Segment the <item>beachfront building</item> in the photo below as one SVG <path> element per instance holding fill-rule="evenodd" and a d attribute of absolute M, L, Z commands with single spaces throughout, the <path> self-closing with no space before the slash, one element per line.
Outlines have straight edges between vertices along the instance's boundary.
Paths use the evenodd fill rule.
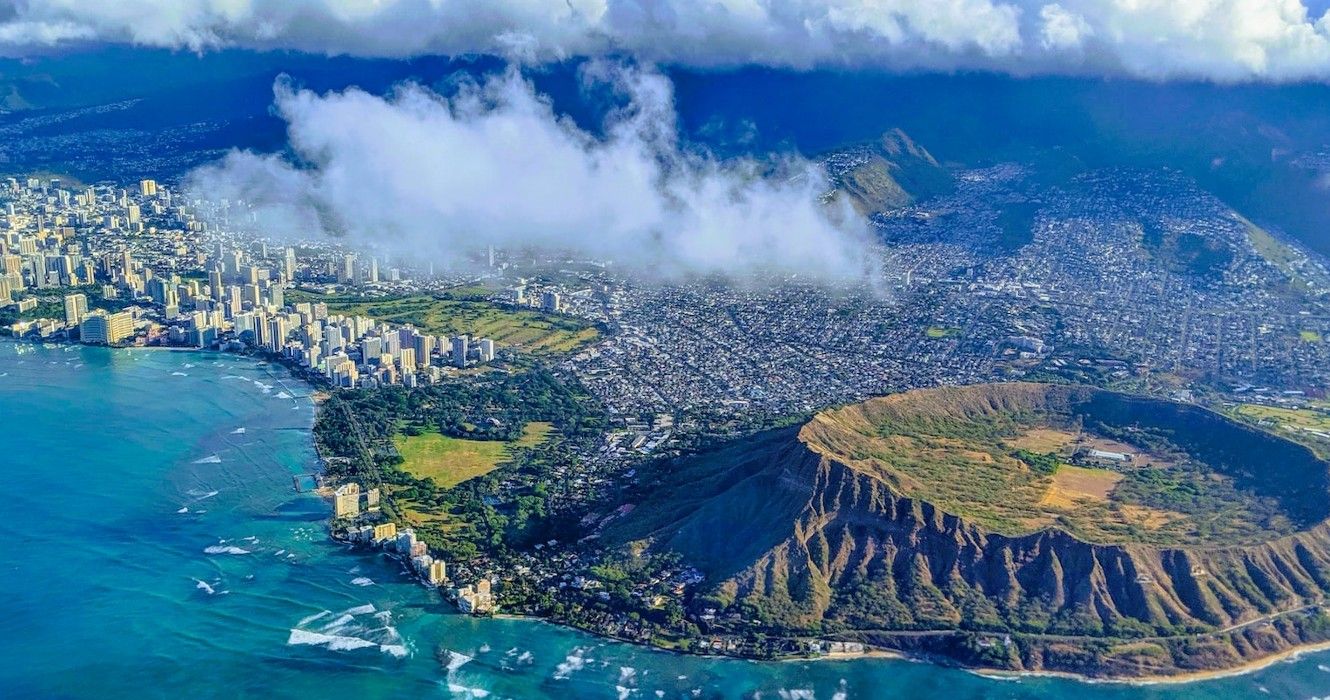
<path fill-rule="evenodd" d="M 442 584 L 447 580 L 446 571 L 446 565 L 444 561 L 436 559 L 430 562 L 426 574 L 426 579 L 429 584 L 437 586 Z"/>
<path fill-rule="evenodd" d="M 338 487 L 334 493 L 334 518 L 352 518 L 358 515 L 360 511 L 360 501 L 361 493 L 359 483 L 349 483 Z"/>
<path fill-rule="evenodd" d="M 108 345 L 120 342 L 133 335 L 133 325 L 132 316 L 127 312 L 121 312 L 113 314 L 98 311 L 88 313 L 79 324 L 80 338 L 83 343 Z"/>
<path fill-rule="evenodd" d="M 457 590 L 457 606 L 462 612 L 470 614 L 484 614 L 493 612 L 495 605 L 489 579 L 481 579 L 473 586 L 469 585 Z"/>
<path fill-rule="evenodd" d="M 389 522 L 374 526 L 373 534 L 373 542 L 380 543 L 396 539 L 397 535 L 397 528 L 395 523 Z"/>

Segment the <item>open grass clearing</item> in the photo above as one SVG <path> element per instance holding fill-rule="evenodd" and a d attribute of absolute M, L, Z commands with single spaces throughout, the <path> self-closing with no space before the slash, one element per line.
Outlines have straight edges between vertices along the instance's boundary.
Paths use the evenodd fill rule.
<path fill-rule="evenodd" d="M 538 444 L 547 438 L 553 427 L 549 422 L 532 422 L 525 426 L 522 437 L 512 442 L 462 439 L 429 432 L 417 436 L 398 435 L 394 437 L 394 444 L 405 461 L 403 468 L 417 478 L 432 478 L 440 487 L 449 488 L 468 480 L 488 473 L 511 457 L 511 450 L 516 447 L 530 447 Z"/>

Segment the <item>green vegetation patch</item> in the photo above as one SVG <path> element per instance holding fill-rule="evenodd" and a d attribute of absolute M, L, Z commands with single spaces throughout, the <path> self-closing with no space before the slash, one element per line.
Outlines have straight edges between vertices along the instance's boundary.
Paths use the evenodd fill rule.
<path fill-rule="evenodd" d="M 960 331 L 958 328 L 949 327 L 931 326 L 925 330 L 926 337 L 934 339 L 939 339 L 955 337 L 959 335 Z"/>
<path fill-rule="evenodd" d="M 549 422 L 533 422 L 526 425 L 521 437 L 513 441 L 477 440 L 451 437 L 437 433 L 424 433 L 416 435 L 395 435 L 392 441 L 404 460 L 402 468 L 419 479 L 431 478 L 441 488 L 449 488 L 473 478 L 488 473 L 511 457 L 513 447 L 530 447 L 543 442 L 554 427 Z"/>
<path fill-rule="evenodd" d="M 1321 333 L 1315 330 L 1302 330 L 1299 334 L 1300 339 L 1305 342 L 1314 343 L 1318 343 L 1322 341 L 1322 337 Z"/>
<path fill-rule="evenodd" d="M 299 291 L 290 292 L 286 297 L 289 302 L 322 302 L 327 304 L 330 312 L 345 315 L 361 315 L 398 324 L 410 324 L 428 333 L 440 335 L 467 334 L 494 339 L 496 343 L 538 353 L 570 352 L 593 342 L 600 336 L 595 327 L 577 319 L 526 309 L 510 309 L 485 300 L 482 295 L 488 290 L 482 287 L 459 287 L 437 296 L 423 295 L 379 298 L 351 296 L 328 296 Z"/>

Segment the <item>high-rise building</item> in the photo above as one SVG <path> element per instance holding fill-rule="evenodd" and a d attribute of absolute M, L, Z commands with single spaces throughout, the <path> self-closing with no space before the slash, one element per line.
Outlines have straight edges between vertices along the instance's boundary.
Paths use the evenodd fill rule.
<path fill-rule="evenodd" d="M 286 247 L 284 254 L 283 275 L 284 281 L 289 283 L 294 281 L 295 277 L 296 259 L 295 249 L 291 247 Z"/>
<path fill-rule="evenodd" d="M 362 361 L 367 364 L 372 360 L 378 360 L 382 352 L 382 339 L 375 337 L 367 337 L 362 339 L 360 343 L 361 349 Z"/>
<path fill-rule="evenodd" d="M 550 291 L 545 291 L 542 296 L 542 309 L 550 314 L 562 311 L 562 303 L 560 295 L 556 292 Z"/>
<path fill-rule="evenodd" d="M 446 571 L 446 566 L 443 560 L 436 559 L 431 562 L 427 571 L 427 579 L 429 583 L 436 586 L 442 584 L 447 580 Z"/>
<path fill-rule="evenodd" d="M 66 323 L 72 325 L 78 325 L 88 312 L 87 297 L 81 293 L 64 295 L 64 310 Z"/>
<path fill-rule="evenodd" d="M 132 318 L 128 312 L 120 312 L 113 315 L 98 311 L 84 315 L 79 326 L 81 342 L 89 344 L 115 344 L 133 335 L 133 325 Z"/>
<path fill-rule="evenodd" d="M 334 512 L 336 518 L 354 517 L 359 514 L 360 506 L 360 486 L 355 483 L 349 483 L 338 487 L 334 492 Z"/>
<path fill-rule="evenodd" d="M 209 271 L 209 285 L 211 298 L 215 301 L 221 301 L 223 298 L 223 287 L 221 270 L 215 267 Z"/>
<path fill-rule="evenodd" d="M 454 365 L 463 369 L 466 365 L 466 360 L 468 353 L 468 344 L 469 338 L 465 335 L 461 335 L 451 339 L 452 349 L 452 360 Z"/>
<path fill-rule="evenodd" d="M 483 338 L 479 341 L 480 351 L 480 357 L 482 361 L 487 362 L 493 361 L 495 354 L 494 340 L 487 338 Z"/>
<path fill-rule="evenodd" d="M 377 258 L 372 257 L 370 261 L 369 273 L 369 277 L 368 281 L 371 283 L 377 283 L 379 280 L 379 271 Z"/>
<path fill-rule="evenodd" d="M 345 284 L 353 283 L 356 279 L 355 258 L 354 254 L 348 254 L 344 257 L 341 269 L 338 274 L 338 282 Z"/>
<path fill-rule="evenodd" d="M 417 367 L 416 353 L 414 348 L 402 348 L 400 351 L 400 365 L 403 373 L 413 373 Z"/>
<path fill-rule="evenodd" d="M 145 179 L 140 181 L 139 186 L 141 196 L 148 197 L 156 196 L 157 192 L 157 183 L 151 179 Z"/>
<path fill-rule="evenodd" d="M 286 340 L 289 331 L 286 319 L 283 315 L 279 315 L 269 320 L 267 329 L 266 344 L 268 349 L 274 352 L 280 352 Z"/>

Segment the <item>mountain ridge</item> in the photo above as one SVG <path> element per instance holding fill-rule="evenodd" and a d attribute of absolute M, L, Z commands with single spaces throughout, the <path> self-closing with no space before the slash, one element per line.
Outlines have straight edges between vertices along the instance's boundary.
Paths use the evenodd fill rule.
<path fill-rule="evenodd" d="M 1049 661 L 1039 637 L 1074 637 L 1086 640 L 1160 639 L 1158 657 L 1123 676 L 1177 673 L 1198 657 L 1179 648 L 1224 630 L 1320 605 L 1330 587 L 1330 524 L 1324 521 L 1270 541 L 1228 545 L 1165 546 L 1128 542 L 1091 544 L 1056 526 L 1016 535 L 998 534 L 905 492 L 912 487 L 904 478 L 886 478 L 839 454 L 852 437 L 833 414 L 820 414 L 799 428 L 762 436 L 744 459 L 709 480 L 687 482 L 693 498 L 707 510 L 700 515 L 679 511 L 655 527 L 635 528 L 631 518 L 614 533 L 629 540 L 644 534 L 654 547 L 678 551 L 701 568 L 715 584 L 701 604 L 738 612 L 772 630 L 785 633 L 846 635 L 898 647 L 891 634 L 919 630 L 953 629 L 960 635 L 985 632 L 1034 635 L 1003 668 L 1105 673 L 1103 663 Z M 1298 620 L 1262 648 L 1228 643 L 1232 663 L 1322 637 L 1304 630 L 1321 617 Z M 766 495 L 746 508 L 735 508 L 734 488 Z M 748 535 L 786 522 L 778 542 Z M 972 662 L 954 648 L 930 651 Z M 861 419 L 859 403 L 846 420 Z M 715 537 L 715 532 L 734 532 L 735 537 Z M 730 525 L 753 516 L 743 527 Z"/>

